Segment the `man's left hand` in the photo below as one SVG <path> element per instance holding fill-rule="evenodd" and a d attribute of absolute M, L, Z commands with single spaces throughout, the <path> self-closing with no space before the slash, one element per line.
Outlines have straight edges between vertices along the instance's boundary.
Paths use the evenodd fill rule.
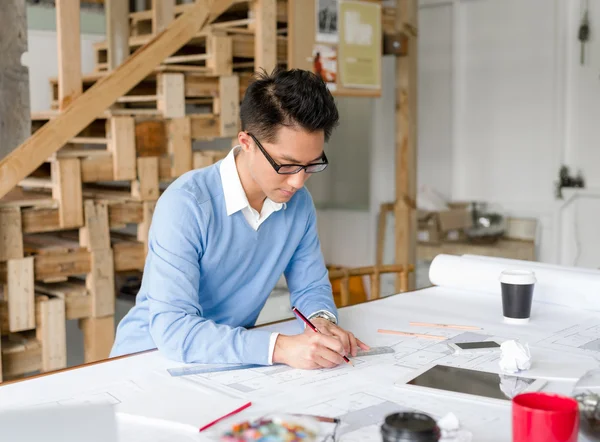
<path fill-rule="evenodd" d="M 370 347 L 355 337 L 353 333 L 345 330 L 324 318 L 310 319 L 314 326 L 323 334 L 335 337 L 339 339 L 344 347 L 345 355 L 356 356 L 358 349 L 369 350 Z M 315 333 L 308 326 L 304 333 Z"/>

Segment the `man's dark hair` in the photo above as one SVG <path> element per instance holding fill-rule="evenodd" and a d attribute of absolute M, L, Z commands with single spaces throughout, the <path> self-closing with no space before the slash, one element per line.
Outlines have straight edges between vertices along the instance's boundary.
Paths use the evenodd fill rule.
<path fill-rule="evenodd" d="M 339 122 L 339 114 L 332 95 L 321 78 L 309 71 L 297 69 L 290 70 L 276 70 L 270 75 L 263 71 L 255 74 L 255 78 L 248 87 L 241 105 L 240 111 L 242 130 L 250 132 L 261 141 L 270 142 L 276 142 L 277 132 L 281 126 L 296 127 L 309 132 L 324 131 L 325 141 L 328 141 L 333 130 Z"/>

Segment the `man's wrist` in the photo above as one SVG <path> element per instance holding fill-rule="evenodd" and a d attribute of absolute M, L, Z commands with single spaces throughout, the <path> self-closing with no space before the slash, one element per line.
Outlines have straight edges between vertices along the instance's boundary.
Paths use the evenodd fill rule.
<path fill-rule="evenodd" d="M 322 318 L 327 320 L 337 325 L 338 322 L 336 316 L 332 313 L 327 310 L 320 310 L 318 311 L 313 313 L 307 318 L 310 320 L 318 318 Z"/>
<path fill-rule="evenodd" d="M 276 338 L 272 356 L 272 364 L 276 364 L 280 363 L 285 364 L 285 341 L 288 337 L 284 335 L 279 334 Z"/>

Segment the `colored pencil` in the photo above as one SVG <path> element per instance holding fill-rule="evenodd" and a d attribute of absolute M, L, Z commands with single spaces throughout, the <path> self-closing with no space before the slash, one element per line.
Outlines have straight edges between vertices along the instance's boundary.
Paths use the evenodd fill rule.
<path fill-rule="evenodd" d="M 405 336 L 409 336 L 422 338 L 429 339 L 440 340 L 444 340 L 448 337 L 432 335 L 415 333 L 390 330 L 379 329 L 377 333 L 388 334 L 398 335 Z"/>
<path fill-rule="evenodd" d="M 427 323 L 417 322 L 410 322 L 409 326 L 418 326 L 434 328 L 448 328 L 462 330 L 481 330 L 482 328 L 481 327 L 473 326 L 460 325 L 444 324 Z"/>
<path fill-rule="evenodd" d="M 294 305 L 291 310 L 310 328 L 315 332 L 320 333 L 318 329 L 298 310 Z M 351 361 L 345 356 L 342 356 L 343 358 L 348 364 L 353 365 Z"/>
<path fill-rule="evenodd" d="M 221 417 L 210 423 L 205 425 L 199 429 L 199 432 L 205 431 L 207 429 L 213 426 L 219 422 L 238 413 L 239 413 L 252 405 L 252 404 L 253 403 L 249 402 L 237 409 Z"/>

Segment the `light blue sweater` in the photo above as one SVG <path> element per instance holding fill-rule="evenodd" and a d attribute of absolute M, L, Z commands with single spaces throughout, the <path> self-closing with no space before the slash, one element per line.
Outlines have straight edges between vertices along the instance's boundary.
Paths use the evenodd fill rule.
<path fill-rule="evenodd" d="M 270 332 L 258 329 L 247 330 L 255 324 L 262 308 L 281 275 L 285 275 L 291 295 L 291 303 L 307 315 L 320 310 L 327 310 L 337 315 L 327 271 L 317 235 L 316 212 L 309 192 L 304 188 L 296 192 L 284 209 L 271 214 L 256 232 L 248 223 L 241 211 L 227 215 L 218 162 L 210 167 L 188 172 L 172 183 L 157 202 L 149 234 L 149 247 L 141 287 L 136 299 L 136 304 L 119 324 L 111 357 L 157 348 L 167 357 L 176 361 L 204 363 L 245 363 L 268 364 Z"/>

